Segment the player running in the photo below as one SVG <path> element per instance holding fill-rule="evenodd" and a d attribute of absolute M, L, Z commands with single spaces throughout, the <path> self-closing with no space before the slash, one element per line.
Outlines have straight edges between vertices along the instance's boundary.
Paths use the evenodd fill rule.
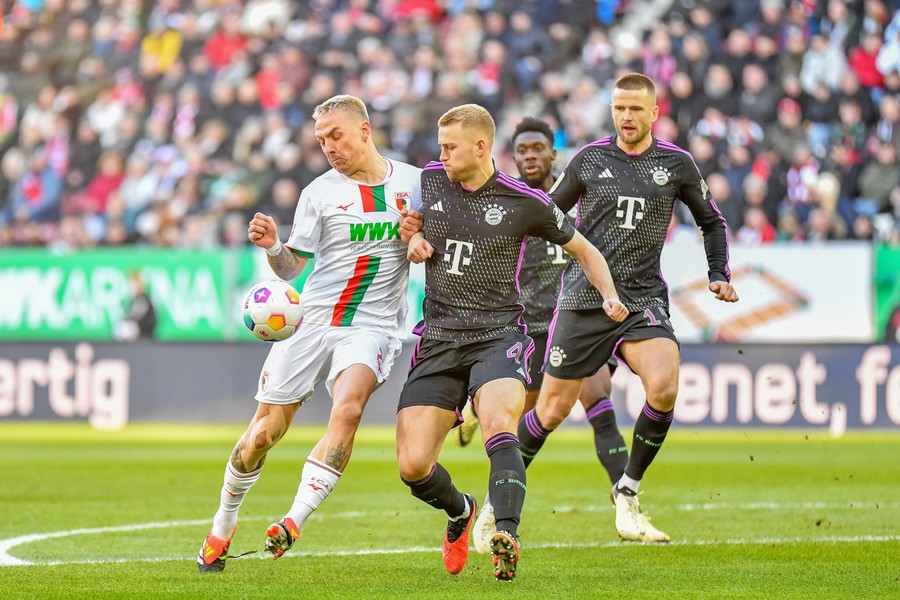
<path fill-rule="evenodd" d="M 531 382 L 526 385 L 525 413 L 531 411 L 535 406 L 543 378 L 543 367 L 546 351 L 549 325 L 553 317 L 563 272 L 568 263 L 567 256 L 559 246 L 539 238 L 529 237 L 520 276 L 520 300 L 525 309 L 524 318 L 528 328 L 527 334 L 534 340 L 535 350 L 529 371 Z M 607 473 L 611 483 L 617 482 L 623 474 L 628 459 L 627 448 L 617 424 L 611 399 L 611 375 L 617 364 L 613 358 L 594 374 L 584 380 L 579 397 L 593 430 L 597 456 Z M 553 132 L 545 121 L 530 117 L 522 120 L 517 126 L 512 137 L 513 158 L 521 179 L 531 187 L 548 192 L 556 180 L 552 169 L 557 153 L 553 146 Z M 488 553 L 490 538 L 496 530 L 492 504 L 488 495 L 474 524 L 473 537 L 474 546 L 479 553 Z M 464 422 L 459 429 L 476 418 L 469 402 L 463 412 Z M 520 449 L 527 469 L 535 456 L 520 444 Z"/>
<path fill-rule="evenodd" d="M 613 320 L 623 319 L 627 311 L 620 303 L 602 255 L 577 232 L 544 192 L 534 189 L 496 169 L 490 156 L 496 127 L 489 113 L 482 107 L 470 104 L 452 108 L 439 119 L 440 163 L 430 163 L 422 173 L 424 228 L 409 241 L 409 260 L 426 262 L 424 318 L 409 375 L 400 396 L 397 426 L 398 463 L 401 477 L 416 497 L 449 516 L 443 547 L 443 561 L 448 573 L 459 573 L 467 562 L 469 529 L 477 511 L 475 498 L 456 489 L 447 470 L 437 460 L 445 436 L 458 421 L 458 411 L 471 395 L 478 411 L 490 464 L 489 486 L 498 529 L 490 541 L 495 576 L 501 581 L 514 578 L 519 557 L 517 529 L 525 496 L 525 469 L 515 430 L 523 408 L 528 364 L 535 345 L 526 334 L 518 297 L 518 272 L 523 256 L 526 236 L 538 236 L 560 245 L 583 266 L 583 271 L 602 296 L 601 308 Z"/>
<path fill-rule="evenodd" d="M 297 334 L 273 345 L 260 373 L 257 410 L 226 466 L 219 508 L 197 558 L 200 572 L 222 571 L 237 523 L 239 506 L 261 472 L 267 454 L 285 434 L 300 406 L 312 397 L 315 386 L 323 379 L 334 402 L 326 432 L 307 457 L 294 503 L 282 519 L 267 528 L 265 549 L 278 559 L 296 542 L 307 518 L 333 490 L 349 460 L 357 428 L 370 394 L 387 378 L 400 349 L 405 324 L 408 275 L 407 247 L 399 238 L 400 210 L 420 206 L 420 169 L 382 157 L 375 146 L 365 104 L 354 96 L 338 95 L 317 106 L 313 114 L 316 137 L 332 168 L 302 191 L 289 240 L 283 246 L 271 217 L 257 212 L 249 226 L 249 240 L 267 251 L 269 263 L 278 276 L 288 281 L 298 276 L 310 257 L 316 256 L 316 264 L 303 289 L 304 318 Z"/>
<path fill-rule="evenodd" d="M 658 115 L 654 82 L 642 74 L 632 73 L 620 77 L 613 88 L 611 110 L 617 135 L 589 143 L 572 158 L 550 193 L 562 211 L 578 206 L 578 228 L 605 256 L 629 314 L 623 323 L 612 320 L 600 309 L 603 300 L 585 278 L 580 265 L 572 260 L 566 268 L 557 313 L 550 327 L 544 380 L 536 407 L 519 422 L 518 434 L 523 450 L 535 456 L 550 433 L 562 422 L 577 400 L 583 379 L 595 372 L 615 353 L 641 379 L 648 398 L 634 426 L 630 457 L 623 476 L 612 488 L 611 497 L 616 508 L 616 528 L 623 541 L 668 542 L 669 536 L 655 528 L 641 512 L 637 496 L 643 475 L 661 448 L 672 420 L 678 386 L 679 346 L 669 319 L 668 289 L 660 271 L 660 257 L 676 199 L 685 202 L 703 232 L 708 265 L 709 289 L 719 301 L 736 302 L 739 298 L 730 281 L 726 224 L 690 154 L 673 144 L 651 137 L 650 130 Z"/>

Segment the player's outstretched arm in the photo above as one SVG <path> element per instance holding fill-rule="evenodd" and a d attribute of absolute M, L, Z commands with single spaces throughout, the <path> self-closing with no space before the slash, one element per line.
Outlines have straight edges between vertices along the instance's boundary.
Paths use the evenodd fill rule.
<path fill-rule="evenodd" d="M 404 243 L 408 243 L 414 234 L 422 230 L 424 226 L 424 219 L 421 213 L 412 209 L 401 209 L 400 233 L 401 239 Z"/>
<path fill-rule="evenodd" d="M 415 263 L 422 263 L 433 255 L 434 249 L 432 245 L 426 240 L 421 232 L 415 232 L 412 236 L 408 243 L 408 252 L 407 256 L 409 261 Z"/>
<path fill-rule="evenodd" d="M 604 310 L 614 321 L 621 322 L 628 316 L 628 310 L 619 299 L 611 273 L 605 259 L 598 249 L 587 241 L 577 230 L 571 241 L 561 247 L 580 263 L 587 278 L 601 294 L 604 300 L 603 305 Z"/>
<path fill-rule="evenodd" d="M 308 259 L 298 257 L 293 252 L 287 251 L 278 237 L 276 224 L 270 216 L 257 212 L 249 223 L 248 232 L 248 238 L 253 244 L 266 250 L 268 261 L 275 274 L 283 280 L 291 280 L 300 275 Z"/>
<path fill-rule="evenodd" d="M 739 300 L 739 296 L 731 283 L 723 281 L 714 281 L 709 284 L 709 290 L 715 294 L 716 299 L 727 302 L 736 302 Z"/>

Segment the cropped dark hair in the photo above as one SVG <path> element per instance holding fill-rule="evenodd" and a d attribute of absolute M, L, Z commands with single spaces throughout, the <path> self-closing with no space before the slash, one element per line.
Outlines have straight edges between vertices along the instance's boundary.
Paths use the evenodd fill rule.
<path fill-rule="evenodd" d="M 511 142 L 514 146 L 516 138 L 521 134 L 527 132 L 535 132 L 543 134 L 552 144 L 555 137 L 550 125 L 546 121 L 532 117 L 525 117 L 517 125 L 511 138 Z"/>

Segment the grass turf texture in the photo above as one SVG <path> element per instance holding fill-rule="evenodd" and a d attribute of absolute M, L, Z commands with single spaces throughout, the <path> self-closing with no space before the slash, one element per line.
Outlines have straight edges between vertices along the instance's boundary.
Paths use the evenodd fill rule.
<path fill-rule="evenodd" d="M 0 598 L 246 598 L 299 597 L 334 598 L 590 598 L 619 596 L 641 598 L 900 598 L 900 434 L 893 432 L 852 433 L 837 441 L 820 432 L 702 431 L 675 429 L 645 479 L 641 505 L 674 542 L 658 547 L 617 541 L 608 483 L 595 457 L 589 429 L 571 426 L 554 434 L 528 473 L 528 492 L 522 524 L 523 558 L 514 583 L 494 582 L 490 558 L 472 552 L 467 568 L 458 577 L 444 573 L 439 552 L 446 517 L 411 497 L 396 472 L 391 428 L 363 428 L 357 438 L 353 459 L 336 490 L 308 522 L 299 544 L 277 561 L 248 558 L 230 561 L 224 573 L 198 575 L 194 559 L 216 509 L 224 464 L 242 428 L 221 426 L 137 425 L 120 432 L 97 432 L 78 424 L 0 423 L 0 451 L 6 459 L 0 487 L 0 551 L 15 537 L 79 530 L 83 533 L 18 543 L 0 555 L 32 564 L 0 567 Z M 269 456 L 261 478 L 245 500 L 231 553 L 262 547 L 265 526 L 282 515 L 292 501 L 303 460 L 322 431 L 319 427 L 295 427 Z M 460 489 L 485 496 L 488 462 L 479 444 L 461 449 L 448 443 L 441 457 Z"/>

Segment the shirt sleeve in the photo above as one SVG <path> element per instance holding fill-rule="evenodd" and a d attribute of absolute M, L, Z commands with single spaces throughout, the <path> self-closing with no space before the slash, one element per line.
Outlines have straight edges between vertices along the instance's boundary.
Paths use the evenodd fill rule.
<path fill-rule="evenodd" d="M 584 191 L 584 187 L 579 176 L 579 172 L 581 163 L 581 154 L 579 153 L 573 157 L 566 166 L 563 172 L 555 182 L 549 193 L 555 204 L 561 208 L 564 213 L 569 212 L 577 203 Z"/>
<path fill-rule="evenodd" d="M 531 202 L 528 206 L 527 213 L 530 217 L 527 235 L 540 237 L 554 244 L 564 245 L 571 241 L 575 234 L 575 230 L 571 223 L 563 212 L 547 195 L 540 192 L 544 197 L 542 198 L 529 196 Z"/>
<path fill-rule="evenodd" d="M 416 176 L 414 185 L 412 186 L 411 195 L 411 208 L 416 211 L 421 213 L 423 204 L 422 201 L 422 197 L 421 176 L 419 171 Z"/>
<path fill-rule="evenodd" d="M 311 257 L 315 255 L 321 237 L 322 222 L 319 204 L 306 187 L 301 194 L 296 210 L 292 229 L 288 240 L 285 245 L 294 252 L 303 256 Z"/>
<path fill-rule="evenodd" d="M 708 187 L 693 160 L 686 156 L 685 173 L 678 196 L 689 209 L 703 234 L 705 251 L 709 268 L 708 275 L 710 281 L 730 281 L 731 274 L 728 264 L 728 234 L 725 220 L 709 193 Z"/>

